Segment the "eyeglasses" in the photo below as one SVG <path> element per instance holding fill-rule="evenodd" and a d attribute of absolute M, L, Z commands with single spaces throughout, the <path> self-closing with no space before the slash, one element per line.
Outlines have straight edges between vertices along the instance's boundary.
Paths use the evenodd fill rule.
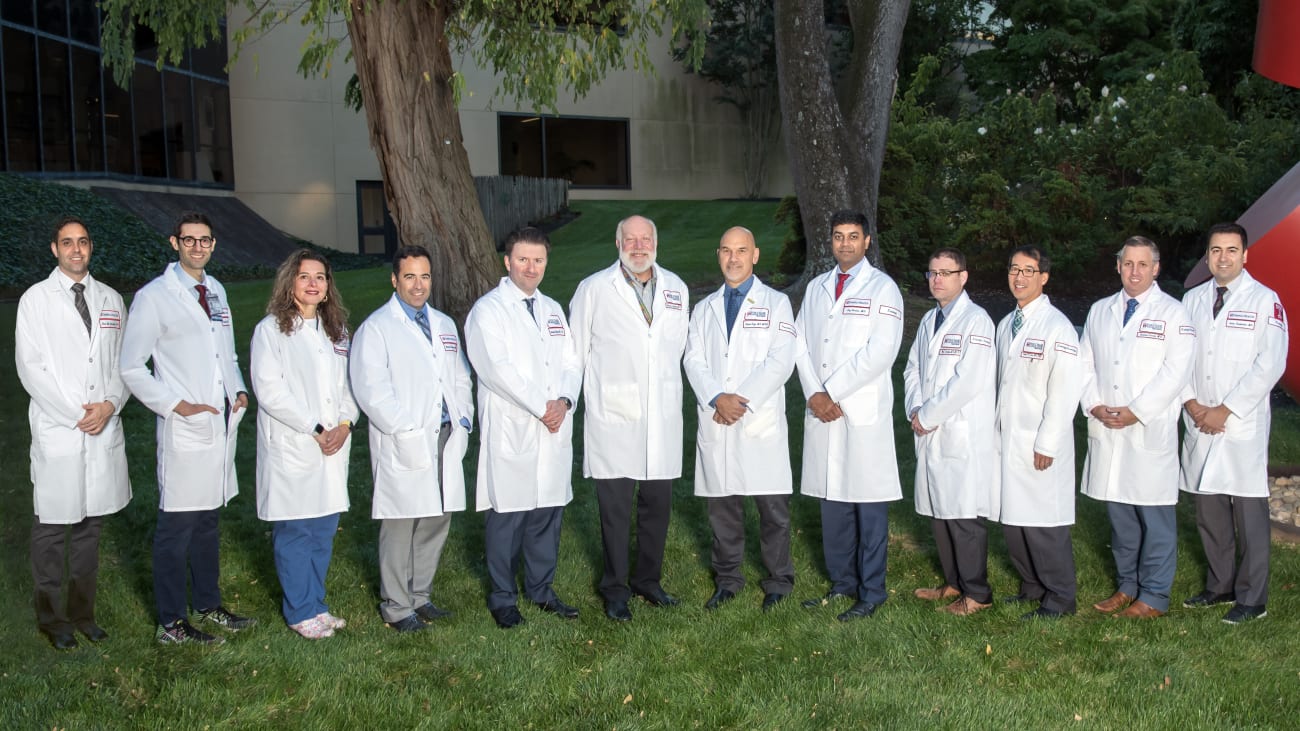
<path fill-rule="evenodd" d="M 215 242 L 215 238 L 208 236 L 200 237 L 184 236 L 178 240 L 185 248 L 193 248 L 197 246 L 203 249 L 208 249 L 212 247 Z"/>
<path fill-rule="evenodd" d="M 1031 277 L 1041 272 L 1042 271 L 1030 268 L 1024 268 L 1013 265 L 1008 267 L 1007 272 L 1010 277 L 1014 277 L 1022 275 L 1027 277 Z"/>
<path fill-rule="evenodd" d="M 932 280 L 937 278 L 941 280 L 945 280 L 952 276 L 966 270 L 929 270 L 924 273 L 927 280 Z"/>

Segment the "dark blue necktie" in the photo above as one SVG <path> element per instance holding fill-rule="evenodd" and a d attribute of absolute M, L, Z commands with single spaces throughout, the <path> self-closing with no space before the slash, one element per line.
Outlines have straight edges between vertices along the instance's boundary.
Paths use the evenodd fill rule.
<path fill-rule="evenodd" d="M 1127 302 L 1123 321 L 1123 325 L 1126 326 L 1140 303 L 1135 299 L 1130 298 Z"/>
<path fill-rule="evenodd" d="M 942 308 L 938 308 L 936 314 L 934 326 L 934 333 L 937 335 L 944 321 L 945 317 L 944 313 Z"/>
<path fill-rule="evenodd" d="M 725 304 L 725 310 L 728 339 L 732 330 L 739 311 L 743 294 L 737 289 L 732 288 L 726 291 Z"/>

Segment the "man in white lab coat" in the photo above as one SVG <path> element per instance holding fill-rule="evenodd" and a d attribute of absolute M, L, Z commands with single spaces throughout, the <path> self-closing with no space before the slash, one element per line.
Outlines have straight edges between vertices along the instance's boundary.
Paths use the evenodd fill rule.
<path fill-rule="evenodd" d="M 432 257 L 422 246 L 402 246 L 395 252 L 391 280 L 395 294 L 360 326 L 353 338 L 349 368 L 353 397 L 369 420 L 369 440 L 374 488 L 371 517 L 379 520 L 380 615 L 391 628 L 402 633 L 423 630 L 427 624 L 451 614 L 431 602 L 432 585 L 449 530 L 451 514 L 466 508 L 463 465 L 473 414 L 471 374 L 453 320 L 427 304 L 432 284 Z"/>
<path fill-rule="evenodd" d="M 765 612 L 787 597 L 794 584 L 794 567 L 790 556 L 789 508 L 792 480 L 789 460 L 784 387 L 793 370 L 797 344 L 793 313 L 787 296 L 761 283 L 752 273 L 760 253 L 751 231 L 735 226 L 723 234 L 717 253 L 726 284 L 699 303 L 692 313 L 684 366 L 699 404 L 695 470 L 695 494 L 706 499 L 712 534 L 712 562 L 717 590 L 704 606 L 710 610 L 735 597 L 746 584 L 741 568 L 744 556 L 744 496 L 751 496 L 759 513 L 761 556 L 768 576 L 762 581 Z"/>
<path fill-rule="evenodd" d="M 466 348 L 479 380 L 479 413 L 481 432 L 477 478 L 477 510 L 485 512 L 485 554 L 490 587 L 487 605 L 498 626 L 506 630 L 525 621 L 517 609 L 517 570 L 522 555 L 525 596 L 541 609 L 565 619 L 577 619 L 578 610 L 562 601 L 553 589 L 558 556 L 563 508 L 572 499 L 572 409 L 581 387 L 582 363 L 561 306 L 537 290 L 545 274 L 550 246 L 549 238 L 540 229 L 525 227 L 506 237 L 504 262 L 509 275 L 475 303 L 466 321 Z"/>
<path fill-rule="evenodd" d="M 865 259 L 871 240 L 865 215 L 853 211 L 837 211 L 831 218 L 832 253 L 838 266 L 810 281 L 796 322 L 798 374 L 808 407 L 805 416 L 801 493 L 820 500 L 824 558 L 831 585 L 825 596 L 803 601 L 805 608 L 817 608 L 846 597 L 857 601 L 836 618 L 843 622 L 872 615 L 888 596 L 885 587 L 888 534 L 887 503 L 903 497 L 897 472 L 892 417 L 893 393 L 891 371 L 901 343 L 903 308 L 901 294 L 892 279 Z"/>
<path fill-rule="evenodd" d="M 74 629 L 95 643 L 107 639 L 107 633 L 95 623 L 95 608 L 99 542 L 104 516 L 120 511 L 132 498 L 119 413 L 128 396 L 119 372 L 119 354 L 125 309 L 120 294 L 88 273 L 94 244 L 83 222 L 75 217 L 65 217 L 56 224 L 50 246 L 58 264 L 46 280 L 30 287 L 19 300 L 15 337 L 17 374 L 30 399 L 28 414 L 31 436 L 31 474 L 35 518 L 31 534 L 31 559 L 37 626 L 57 650 L 77 648 Z M 62 588 L 67 575 L 66 602 Z"/>
<path fill-rule="evenodd" d="M 953 601 L 939 609 L 963 617 L 989 607 L 993 598 L 987 577 L 987 519 L 995 510 L 992 488 L 996 383 L 996 356 L 994 348 L 994 325 L 984 309 L 973 303 L 963 289 L 968 277 L 964 254 L 954 249 L 939 249 L 931 257 L 925 274 L 937 305 L 921 319 L 904 372 L 906 410 L 915 439 L 917 457 L 914 494 L 917 513 L 930 517 L 945 584 L 937 588 L 915 589 L 916 597 L 931 600 L 953 597 Z"/>
<path fill-rule="evenodd" d="M 218 511 L 238 493 L 234 464 L 237 429 L 247 407 L 246 387 L 238 366 L 229 304 L 222 284 L 204 272 L 217 243 L 211 223 L 203 213 L 183 213 L 169 242 L 180 259 L 136 293 L 123 336 L 120 375 L 134 396 L 157 415 L 157 478 L 160 501 L 153 547 L 153 571 L 157 621 L 155 639 L 161 643 L 217 643 L 220 639 L 192 626 L 188 620 L 186 578 L 192 577 L 192 604 L 201 623 L 234 632 L 252 625 L 256 620 L 233 614 L 222 605 L 219 585 L 219 546 Z"/>
<path fill-rule="evenodd" d="M 689 293 L 683 280 L 656 263 L 657 229 L 650 219 L 633 215 L 620 222 L 616 230 L 617 262 L 581 281 L 570 303 L 570 321 L 577 350 L 584 363 L 584 438 L 583 475 L 594 479 L 604 553 L 604 570 L 599 584 L 609 619 L 631 621 L 628 599 L 635 593 L 654 606 L 675 606 L 679 601 L 661 587 L 662 563 L 670 516 L 672 480 L 682 475 L 682 385 L 680 363 L 687 338 Z M 634 499 L 636 504 L 636 563 L 629 580 L 628 540 Z"/>
<path fill-rule="evenodd" d="M 1183 602 L 1184 607 L 1199 608 L 1234 602 L 1223 621 L 1234 624 L 1265 616 L 1268 593 L 1270 543 L 1267 465 L 1271 422 L 1270 391 L 1285 370 L 1289 340 L 1284 310 L 1278 296 L 1245 271 L 1247 231 L 1235 222 L 1213 225 L 1207 237 L 1207 262 L 1214 279 L 1188 291 L 1183 300 L 1198 336 L 1191 378 L 1180 399 L 1184 406 L 1185 435 L 1182 452 L 1182 489 L 1193 496 L 1197 513 L 1197 523 L 1208 565 L 1205 590 Z"/>
<path fill-rule="evenodd" d="M 1131 618 L 1153 618 L 1166 614 L 1176 565 L 1175 507 L 1178 491 L 1177 424 L 1183 390 L 1190 373 L 1197 337 L 1184 306 L 1154 284 L 1159 271 L 1159 250 L 1150 239 L 1138 236 L 1128 238 L 1116 257 L 1123 290 L 1094 304 L 1087 317 L 1079 351 L 1084 371 L 1084 388 L 1081 403 L 1088 425 L 1088 451 L 1083 472 L 1082 494 L 1105 502 L 1112 529 L 1112 550 L 1117 572 L 1117 591 L 1093 607 L 1098 611 Z"/>
<path fill-rule="evenodd" d="M 1017 307 L 1002 320 L 997 329 L 998 373 L 995 472 L 998 510 L 991 516 L 1002 523 L 1008 554 L 1021 579 L 1019 592 L 1008 600 L 1040 605 L 1024 615 L 1022 619 L 1055 618 L 1076 612 L 1076 580 L 1070 532 L 1075 516 L 1075 472 L 1073 419 L 1083 384 L 1076 329 L 1066 316 L 1051 304 L 1043 289 L 1050 276 L 1051 262 L 1046 252 L 1031 244 L 1014 249 L 1008 264 L 1008 283 Z"/>

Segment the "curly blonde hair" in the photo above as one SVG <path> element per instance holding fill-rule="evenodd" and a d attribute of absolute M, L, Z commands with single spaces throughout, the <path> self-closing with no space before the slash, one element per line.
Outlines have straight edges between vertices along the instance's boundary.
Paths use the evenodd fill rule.
<path fill-rule="evenodd" d="M 333 278 L 331 265 L 323 255 L 306 248 L 293 252 L 278 268 L 266 312 L 275 317 L 280 331 L 287 335 L 293 332 L 300 314 L 294 295 L 294 282 L 304 261 L 320 261 L 324 267 L 327 282 L 326 297 L 317 307 L 316 314 L 323 331 L 333 343 L 342 344 L 348 339 L 347 327 L 348 311 L 343 304 Z"/>

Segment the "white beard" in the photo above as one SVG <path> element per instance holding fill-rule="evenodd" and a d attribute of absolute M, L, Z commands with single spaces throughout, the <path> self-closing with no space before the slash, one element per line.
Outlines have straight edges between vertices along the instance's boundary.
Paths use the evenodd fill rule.
<path fill-rule="evenodd" d="M 619 255 L 620 262 L 626 269 L 634 274 L 641 274 L 651 269 L 655 261 L 657 252 L 650 252 L 644 264 L 639 265 L 635 265 L 627 252 L 620 250 Z"/>

